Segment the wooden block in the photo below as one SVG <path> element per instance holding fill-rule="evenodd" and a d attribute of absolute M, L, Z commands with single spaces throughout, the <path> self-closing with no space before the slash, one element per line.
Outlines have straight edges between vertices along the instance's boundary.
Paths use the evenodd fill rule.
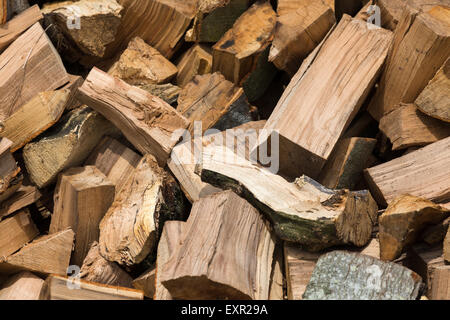
<path fill-rule="evenodd" d="M 447 232 L 446 236 L 444 240 L 443 246 L 444 254 L 444 259 L 448 262 L 450 262 L 450 228 Z"/>
<path fill-rule="evenodd" d="M 152 84 L 138 85 L 136 86 L 146 91 L 152 95 L 156 96 L 160 98 L 169 104 L 174 105 L 177 101 L 178 97 L 181 90 L 181 88 L 172 84 L 168 83 L 169 84 L 164 84 L 158 85 Z"/>
<path fill-rule="evenodd" d="M 261 147 L 265 145 L 274 131 L 278 131 L 279 135 L 280 172 L 292 178 L 305 174 L 313 178 L 317 177 L 340 137 L 353 119 L 375 82 L 386 57 L 392 38 L 392 32 L 385 30 L 368 28 L 367 24 L 358 19 L 353 19 L 346 15 L 339 24 L 326 39 L 303 63 L 300 69 L 291 81 L 266 124 L 266 137 L 261 137 Z"/>
<path fill-rule="evenodd" d="M 414 104 L 400 104 L 399 106 L 381 118 L 380 123 L 380 129 L 390 140 L 393 145 L 392 150 L 399 150 L 417 146 L 424 146 L 450 136 L 450 125 L 441 121 L 428 116 L 419 111 Z"/>
<path fill-rule="evenodd" d="M 53 274 L 66 275 L 68 270 L 73 244 L 75 234 L 70 228 L 56 233 L 40 237 L 26 245 L 18 252 L 8 257 L 2 262 L 0 264 L 0 273 L 8 273 L 8 274 L 23 270 L 35 272 L 41 274 Z"/>
<path fill-rule="evenodd" d="M 39 300 L 40 293 L 42 288 L 44 284 L 44 280 L 29 272 L 22 272 L 13 276 L 5 282 L 0 290 L 0 300 Z"/>
<path fill-rule="evenodd" d="M 406 194 L 424 198 L 439 203 L 444 203 L 450 201 L 450 190 L 448 183 L 450 176 L 450 166 L 447 165 L 450 158 L 450 137 L 448 137 L 411 153 L 374 167 L 365 170 L 365 176 L 372 193 L 380 205 L 386 205 L 399 195 Z"/>
<path fill-rule="evenodd" d="M 12 217 L 5 219 L 0 222 L 0 257 L 7 257 L 16 251 L 35 238 L 39 233 L 39 232 L 31 218 L 29 211 L 26 209 L 20 211 Z"/>
<path fill-rule="evenodd" d="M 0 203 L 0 220 L 16 211 L 25 207 L 37 201 L 41 197 L 41 193 L 36 187 L 32 185 L 28 181 L 23 183 L 11 197 L 5 200 Z"/>
<path fill-rule="evenodd" d="M 0 53 L 5 49 L 25 31 L 34 24 L 43 18 L 38 5 L 35 5 L 26 10 L 6 23 L 6 12 L 7 11 L 3 11 L 3 22 L 2 22 L 2 4 L 5 5 L 7 0 L 2 0 L 0 3 L 0 25 L 2 25 L 0 32 Z M 6 5 L 3 9 L 6 10 Z"/>
<path fill-rule="evenodd" d="M 277 68 L 285 71 L 293 76 L 298 70 L 302 61 L 323 39 L 331 28 L 336 22 L 333 10 L 324 1 L 310 0 L 307 1 L 301 0 L 295 1 L 278 1 L 278 16 L 272 44 L 269 55 L 269 61 L 273 62 Z M 284 2 L 288 2 L 292 7 L 287 6 Z"/>
<path fill-rule="evenodd" d="M 164 166 L 171 151 L 182 135 L 182 130 L 177 130 L 187 128 L 188 122 L 183 116 L 162 100 L 138 88 L 129 85 L 124 82 L 105 73 L 93 67 L 80 90 L 80 100 L 99 112 L 112 122 L 141 153 L 149 153 L 155 156 L 161 166 Z"/>
<path fill-rule="evenodd" d="M 274 244 L 269 231 L 258 211 L 246 201 L 230 191 L 224 191 L 199 200 L 193 204 L 190 216 L 185 227 L 182 243 L 175 251 L 169 260 L 163 267 L 165 271 L 160 279 L 162 284 L 167 288 L 173 298 L 184 299 L 268 299 Z M 231 243 L 229 239 L 236 239 Z"/>
<path fill-rule="evenodd" d="M 54 275 L 50 275 L 45 281 L 40 297 L 41 300 L 143 300 L 143 291 L 127 288 L 107 285 L 83 280 L 79 280 L 68 277 Z"/>
<path fill-rule="evenodd" d="M 245 95 L 242 88 L 237 87 L 231 82 L 225 79 L 223 75 L 218 72 L 197 76 L 182 89 L 179 96 L 178 101 L 177 111 L 190 121 L 188 129 L 192 135 L 194 132 L 194 121 L 201 121 L 201 135 L 207 130 L 213 128 L 224 130 L 243 124 L 252 120 L 252 107 L 247 103 Z"/>
<path fill-rule="evenodd" d="M 20 173 L 21 169 L 17 164 L 11 152 L 11 148 L 14 143 L 7 138 L 3 137 L 0 141 L 0 203 L 8 198 L 21 186 L 23 177 Z"/>
<path fill-rule="evenodd" d="M 119 78 L 132 85 L 159 84 L 167 83 L 176 75 L 178 71 L 177 67 L 168 60 L 157 50 L 147 44 L 140 37 L 134 37 L 129 43 L 127 48 L 120 56 L 119 60 L 109 69 L 108 73 L 113 76 Z"/>
<path fill-rule="evenodd" d="M 147 270 L 137 278 L 133 280 L 132 284 L 134 288 L 141 290 L 144 292 L 144 296 L 153 299 L 155 294 L 155 286 L 156 268 L 153 266 Z"/>
<path fill-rule="evenodd" d="M 212 60 L 211 49 L 208 47 L 203 45 L 195 44 L 187 51 L 183 54 L 180 60 L 177 65 L 178 73 L 176 78 L 176 82 L 178 86 L 183 87 L 193 79 L 197 75 L 201 75 L 206 74 L 211 72 L 212 66 Z"/>
<path fill-rule="evenodd" d="M 450 57 L 439 70 L 415 101 L 415 103 L 420 110 L 431 117 L 436 118 L 443 121 L 450 122 L 450 107 L 449 109 L 450 101 Z"/>
<path fill-rule="evenodd" d="M 104 135 L 116 133 L 118 131 L 111 123 L 98 113 L 85 106 L 75 109 L 63 116 L 57 125 L 40 138 L 26 145 L 23 150 L 23 155 L 26 168 L 32 182 L 40 188 L 47 186 L 55 182 L 58 174 L 62 171 L 68 168 L 81 165 L 82 163 L 99 142 Z"/>
<path fill-rule="evenodd" d="M 380 216 L 379 221 L 380 230 L 379 234 L 381 255 L 381 259 L 391 261 L 397 258 L 402 252 L 404 248 L 414 243 L 427 225 L 432 224 L 436 224 L 443 220 L 450 215 L 450 211 L 439 206 L 428 200 L 408 195 L 404 195 L 396 198 L 391 202 L 384 213 Z"/>
<path fill-rule="evenodd" d="M 94 166 L 102 172 L 115 186 L 116 193 L 117 195 L 128 179 L 130 175 L 137 166 L 142 157 L 116 140 L 110 137 L 104 137 L 96 148 L 85 161 L 84 165 L 90 165 Z"/>
<path fill-rule="evenodd" d="M 360 247 L 365 245 L 370 240 L 373 226 L 376 221 L 378 207 L 367 190 L 354 192 L 347 190 L 329 190 L 307 176 L 300 177 L 292 184 L 283 178 L 257 165 L 235 155 L 221 147 L 217 147 L 206 150 L 209 154 L 203 158 L 201 174 L 202 181 L 208 182 L 214 186 L 233 190 L 269 216 L 275 233 L 280 239 L 299 244 L 309 251 L 318 251 L 335 245 L 349 243 Z"/>
<path fill-rule="evenodd" d="M 15 112 L 18 108 L 31 99 L 40 92 L 49 91 L 53 90 L 65 84 L 69 79 L 61 60 L 58 54 L 39 23 L 36 23 L 15 40 L 0 56 L 0 121 L 2 121 Z"/>
<path fill-rule="evenodd" d="M 100 253 L 98 242 L 93 242 L 88 253 L 83 262 L 80 273 L 80 279 L 92 282 L 94 282 L 114 286 L 127 287 L 132 288 L 132 279 L 130 275 L 119 267 L 115 262 L 111 262 L 102 257 Z"/>
<path fill-rule="evenodd" d="M 337 143 L 328 160 L 321 172 L 319 178 L 319 182 L 325 186 L 332 189 L 349 189 L 353 190 L 360 177 L 362 177 L 363 170 L 366 168 L 366 164 L 375 147 L 376 141 L 375 139 L 354 137 L 342 139 Z"/>
<path fill-rule="evenodd" d="M 283 265 L 284 259 L 283 246 L 278 243 L 275 247 L 274 254 L 270 284 L 269 295 L 269 300 L 285 300 L 284 289 L 284 278 Z"/>
<path fill-rule="evenodd" d="M 88 252 L 91 245 L 94 241 L 98 241 L 99 233 L 99 223 L 113 202 L 115 194 L 115 187 L 113 183 L 107 179 L 105 175 L 94 166 L 87 166 L 85 167 L 71 168 L 61 174 L 58 178 L 54 196 L 54 208 L 49 231 L 52 234 L 70 227 L 75 232 L 76 236 L 74 250 L 72 257 L 73 264 L 81 266 Z"/>
<path fill-rule="evenodd" d="M 450 49 L 450 31 L 449 27 L 450 11 L 449 6 L 437 5 L 428 11 L 423 12 L 413 9 L 404 10 L 402 17 L 395 31 L 393 45 L 376 93 L 370 104 L 368 110 L 375 119 L 379 120 L 385 115 L 397 107 L 399 103 L 413 103 L 442 65 L 447 60 Z"/>
<path fill-rule="evenodd" d="M 311 279 L 302 298 L 308 300 L 414 300 L 417 298 L 422 282 L 419 275 L 412 271 L 402 266 L 393 263 L 383 262 L 375 258 L 365 255 L 343 251 L 334 251 L 323 255 L 319 258 L 312 274 Z"/>

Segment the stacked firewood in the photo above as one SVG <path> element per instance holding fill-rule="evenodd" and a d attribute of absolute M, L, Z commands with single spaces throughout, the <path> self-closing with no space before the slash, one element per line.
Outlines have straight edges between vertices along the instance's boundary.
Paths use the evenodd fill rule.
<path fill-rule="evenodd" d="M 0 299 L 272 299 L 450 299 L 450 0 L 277 0 L 104 0 L 52 1 L 0 0 L 0 255 Z"/>

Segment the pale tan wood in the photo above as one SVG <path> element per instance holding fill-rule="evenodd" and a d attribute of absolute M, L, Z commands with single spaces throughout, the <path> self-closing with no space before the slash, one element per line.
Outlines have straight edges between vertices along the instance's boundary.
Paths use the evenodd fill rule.
<path fill-rule="evenodd" d="M 138 289 L 143 291 L 146 298 L 147 297 L 153 299 L 155 294 L 155 284 L 156 270 L 155 266 L 153 266 L 146 271 L 137 278 L 133 280 L 132 284 L 134 288 Z"/>
<path fill-rule="evenodd" d="M 174 298 L 193 299 L 268 299 L 274 246 L 274 242 L 268 229 L 258 211 L 246 201 L 230 191 L 224 191 L 199 200 L 193 204 L 190 216 L 185 227 L 182 243 L 175 251 L 167 263 L 163 267 L 165 271 L 160 280 Z"/>
<path fill-rule="evenodd" d="M 53 90 L 65 84 L 69 79 L 61 60 L 55 49 L 39 23 L 36 23 L 20 36 L 0 55 L 0 121 L 4 120 L 18 109 L 22 105 L 27 102 L 40 92 Z"/>
<path fill-rule="evenodd" d="M 31 218 L 29 211 L 26 209 L 20 211 L 13 216 L 5 219 L 0 222 L 0 258 L 4 258 L 7 257 L 22 247 L 26 244 L 34 239 L 39 233 L 39 232 Z"/>
<path fill-rule="evenodd" d="M 269 300 L 284 300 L 284 279 L 283 268 L 284 258 L 283 247 L 280 243 L 275 246 L 274 254 L 272 270 L 270 285 L 269 296 Z"/>
<path fill-rule="evenodd" d="M 380 240 L 379 242 L 378 238 L 373 238 L 369 243 L 364 249 L 359 252 L 362 254 L 364 254 L 373 257 L 377 259 L 380 259 Z"/>
<path fill-rule="evenodd" d="M 266 136 L 261 138 L 261 145 L 266 144 L 269 137 L 276 129 L 279 133 L 280 168 L 281 172 L 293 178 L 305 173 L 313 178 L 317 177 L 326 161 L 329 157 L 339 138 L 353 119 L 375 82 L 383 64 L 392 40 L 392 33 L 386 30 L 369 28 L 365 22 L 345 15 L 341 20 L 339 24 L 326 39 L 303 63 L 301 67 L 288 86 L 266 124 Z"/>
<path fill-rule="evenodd" d="M 80 94 L 79 99 L 102 114 L 115 125 L 136 148 L 144 154 L 149 153 L 156 157 L 160 165 L 164 166 L 174 145 L 178 142 L 183 133 L 181 129 L 185 129 L 188 125 L 188 121 L 178 112 L 162 100 L 150 94 L 143 90 L 129 85 L 124 82 L 105 73 L 94 67 L 86 79 L 83 85 L 79 90 Z"/>
<path fill-rule="evenodd" d="M 388 137 L 393 145 L 391 150 L 399 150 L 419 146 L 424 146 L 450 136 L 450 125 L 441 121 L 428 116 L 419 111 L 414 104 L 400 104 L 399 106 L 381 118 L 379 128 Z"/>
<path fill-rule="evenodd" d="M 164 57 L 160 52 L 149 45 L 139 37 L 136 37 L 131 40 L 125 50 L 120 56 L 119 60 L 115 62 L 108 72 L 112 76 L 117 77 L 132 85 L 161 84 L 167 83 L 176 75 L 178 71 L 177 67 Z"/>
<path fill-rule="evenodd" d="M 11 277 L 5 282 L 0 290 L 0 300 L 39 300 L 40 293 L 42 288 L 44 284 L 44 280 L 33 274 L 29 272 L 21 272 Z"/>
<path fill-rule="evenodd" d="M 23 183 L 11 197 L 7 199 L 0 203 L 0 221 L 4 217 L 37 201 L 41 197 L 41 193 L 35 186 L 31 185 L 28 181 L 24 181 Z"/>
<path fill-rule="evenodd" d="M 105 135 L 118 133 L 117 129 L 101 115 L 84 105 L 83 107 L 75 109 L 63 116 L 56 126 L 36 140 L 27 144 L 23 150 L 23 155 L 26 168 L 32 182 L 40 188 L 47 186 L 55 182 L 58 174 L 62 171 L 68 168 L 81 165 L 95 147 Z"/>
<path fill-rule="evenodd" d="M 176 79 L 177 86 L 183 87 L 193 79 L 197 75 L 201 75 L 206 74 L 211 72 L 212 68 L 212 60 L 211 49 L 205 45 L 195 44 L 188 50 L 184 53 L 177 64 L 178 72 Z"/>
<path fill-rule="evenodd" d="M 21 169 L 17 164 L 11 152 L 11 147 L 13 146 L 13 142 L 7 138 L 3 137 L 0 141 L 0 203 L 8 198 L 21 186 L 23 177 L 21 173 Z"/>
<path fill-rule="evenodd" d="M 99 223 L 113 202 L 115 194 L 115 187 L 112 182 L 108 180 L 104 174 L 94 166 L 70 168 L 59 176 L 54 195 L 54 209 L 49 230 L 50 234 L 58 232 L 67 228 L 71 228 L 75 233 L 75 244 L 72 259 L 73 264 L 81 266 L 93 242 L 98 241 L 99 233 Z"/>
<path fill-rule="evenodd" d="M 53 274 L 66 275 L 68 270 L 73 244 L 75 234 L 70 228 L 56 233 L 40 237 L 25 246 L 16 253 L 8 257 L 0 263 L 0 273 L 14 273 L 18 271 L 25 270 L 35 272 L 41 274 Z"/>
<path fill-rule="evenodd" d="M 365 176 L 371 191 L 378 203 L 386 205 L 399 195 L 406 194 L 424 198 L 439 203 L 444 203 L 450 201 L 450 187 L 448 184 L 450 177 L 450 166 L 448 166 L 450 155 L 450 137 L 448 137 L 411 153 L 371 168 L 365 170 Z"/>
<path fill-rule="evenodd" d="M 144 295 L 142 291 L 134 289 L 116 286 L 112 286 L 93 282 L 55 275 L 50 275 L 45 281 L 40 297 L 41 300 L 143 300 Z"/>

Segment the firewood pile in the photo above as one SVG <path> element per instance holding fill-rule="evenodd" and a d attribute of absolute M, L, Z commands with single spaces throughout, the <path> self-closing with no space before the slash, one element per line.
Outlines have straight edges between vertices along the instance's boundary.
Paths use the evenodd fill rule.
<path fill-rule="evenodd" d="M 0 0 L 0 299 L 156 299 L 252 299 L 256 300 L 347 299 L 450 299 L 450 0 L 277 0 L 90 0 L 68 1 Z"/>

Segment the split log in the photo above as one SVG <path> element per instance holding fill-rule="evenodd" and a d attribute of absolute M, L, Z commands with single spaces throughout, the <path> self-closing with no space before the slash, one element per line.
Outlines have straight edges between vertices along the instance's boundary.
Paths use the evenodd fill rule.
<path fill-rule="evenodd" d="M 176 82 L 178 86 L 183 87 L 193 79 L 197 75 L 201 75 L 206 74 L 211 72 L 212 66 L 212 56 L 210 52 L 212 50 L 208 47 L 203 45 L 196 44 L 184 53 L 177 65 L 178 73 L 176 78 Z"/>
<path fill-rule="evenodd" d="M 133 287 L 144 292 L 144 296 L 153 299 L 155 294 L 156 269 L 155 266 L 153 266 L 147 270 L 141 275 L 138 278 L 134 279 L 132 283 Z"/>
<path fill-rule="evenodd" d="M 232 190 L 244 197 L 253 205 L 264 212 L 269 218 L 278 237 L 283 240 L 300 244 L 310 251 L 318 251 L 339 244 L 353 244 L 360 247 L 366 244 L 370 240 L 373 226 L 377 219 L 377 205 L 367 190 L 354 192 L 347 190 L 329 190 L 305 175 L 297 179 L 294 183 L 289 183 L 284 178 L 241 158 L 220 147 L 216 147 L 206 151 L 210 154 L 204 157 L 201 173 L 202 181 L 208 182 L 214 186 Z"/>
<path fill-rule="evenodd" d="M 171 105 L 175 104 L 177 101 L 181 88 L 172 84 L 168 83 L 169 84 L 164 84 L 158 85 L 152 84 L 138 85 L 136 86 L 146 91 L 152 95 L 159 97 L 167 103 Z"/>
<path fill-rule="evenodd" d="M 26 145 L 23 150 L 23 155 L 26 168 L 32 182 L 40 188 L 47 186 L 55 182 L 58 174 L 62 171 L 68 168 L 81 165 L 102 138 L 105 135 L 117 133 L 117 129 L 108 121 L 98 113 L 85 106 L 70 112 L 62 117 L 59 123 L 37 140 Z"/>
<path fill-rule="evenodd" d="M 40 237 L 33 241 L 29 244 L 24 246 L 20 251 L 8 257 L 0 263 L 0 272 L 9 274 L 24 270 L 35 272 L 41 274 L 53 274 L 66 275 L 68 270 L 74 239 L 74 233 L 70 228 L 56 233 Z"/>
<path fill-rule="evenodd" d="M 369 0 L 335 0 L 334 10 L 335 10 L 336 17 L 338 21 L 345 15 L 355 16 L 360 10 Z"/>
<path fill-rule="evenodd" d="M 437 224 L 427 227 L 424 231 L 421 236 L 421 240 L 422 240 L 430 246 L 431 246 L 443 243 L 444 240 L 446 236 L 450 222 L 450 217 L 446 219 Z M 450 210 L 450 208 L 442 207 L 448 209 L 446 210 Z"/>
<path fill-rule="evenodd" d="M 0 290 L 0 300 L 39 300 L 40 293 L 42 288 L 44 284 L 44 280 L 37 276 L 29 272 L 22 272 L 13 276 L 5 282 Z"/>
<path fill-rule="evenodd" d="M 284 293 L 284 280 L 283 265 L 284 257 L 283 250 L 283 246 L 278 243 L 275 247 L 273 261 L 271 278 L 270 283 L 269 296 L 269 300 L 285 300 Z"/>
<path fill-rule="evenodd" d="M 354 137 L 339 140 L 319 176 L 319 182 L 325 186 L 332 189 L 348 189 L 353 190 L 355 186 L 362 174 L 371 155 L 377 141 L 375 139 Z"/>
<path fill-rule="evenodd" d="M 108 74 L 121 79 L 131 85 L 163 84 L 168 82 L 176 75 L 178 71 L 177 67 L 168 60 L 157 50 L 145 43 L 141 38 L 137 37 L 130 41 L 127 48 L 120 56 L 119 60 L 109 69 Z"/>
<path fill-rule="evenodd" d="M 342 251 L 333 251 L 320 257 L 312 274 L 311 279 L 302 298 L 308 300 L 414 300 L 417 298 L 422 282 L 419 275 L 412 271 L 400 265 L 388 262 L 383 262 L 370 256 Z"/>
<path fill-rule="evenodd" d="M 80 95 L 79 99 L 99 112 L 119 128 L 128 140 L 143 154 L 148 153 L 153 154 L 156 158 L 161 166 L 164 166 L 171 151 L 182 135 L 182 130 L 177 129 L 185 129 L 188 125 L 188 121 L 180 114 L 169 105 L 162 100 L 138 88 L 129 85 L 124 82 L 105 73 L 94 67 L 89 74 L 82 87 L 79 89 Z"/>
<path fill-rule="evenodd" d="M 381 259 L 391 261 L 397 258 L 402 252 L 404 248 L 414 243 L 427 225 L 432 224 L 436 224 L 443 220 L 450 215 L 450 211 L 439 206 L 428 200 L 408 195 L 404 195 L 396 198 L 390 203 L 386 210 L 379 219 L 379 224 L 380 228 L 379 232 Z"/>
<path fill-rule="evenodd" d="M 72 257 L 72 263 L 76 265 L 81 266 L 88 252 L 91 245 L 94 241 L 98 241 L 99 235 L 99 225 L 101 220 L 113 202 L 115 194 L 115 187 L 113 183 L 107 179 L 105 175 L 94 166 L 88 166 L 80 168 L 71 168 L 60 175 L 55 189 L 54 198 L 54 209 L 49 230 L 50 234 L 58 232 L 67 228 L 71 228 L 75 232 L 76 236 L 74 250 Z"/>
<path fill-rule="evenodd" d="M 253 111 L 255 111 L 247 102 L 243 89 L 233 85 L 233 83 L 225 79 L 218 71 L 214 73 L 197 76 L 181 90 L 178 100 L 177 111 L 190 121 L 188 129 L 192 135 L 194 132 L 195 121 L 201 121 L 201 133 L 197 128 L 197 132 L 202 134 L 209 129 L 214 128 L 221 130 L 225 130 L 253 120 Z"/>
<path fill-rule="evenodd" d="M 360 20 L 345 15 L 339 24 L 326 39 L 303 63 L 300 69 L 291 81 L 266 124 L 266 137 L 261 137 L 260 147 L 264 147 L 268 143 L 273 132 L 278 131 L 279 137 L 280 167 L 281 173 L 293 178 L 303 174 L 316 178 L 332 151 L 339 138 L 353 119 L 375 82 L 383 64 L 392 40 L 392 33 L 386 30 L 369 28 L 367 24 Z M 325 127 L 318 124 L 328 123 Z"/>
<path fill-rule="evenodd" d="M 39 234 L 38 230 L 35 225 L 31 218 L 29 211 L 26 209 L 20 211 L 13 216 L 9 218 L 5 219 L 0 222 L 0 257 L 7 257 L 16 251 L 35 238 Z"/>
<path fill-rule="evenodd" d="M 61 60 L 58 54 L 39 23 L 36 23 L 13 42 L 0 56 L 0 121 L 4 120 L 40 92 L 49 91 L 56 89 L 66 83 L 69 79 Z"/>
<path fill-rule="evenodd" d="M 378 120 L 397 107 L 399 103 L 413 103 L 439 69 L 447 59 L 450 48 L 450 30 L 448 26 L 449 8 L 442 5 L 437 5 L 427 12 L 421 12 L 409 7 L 405 10 L 394 34 L 393 46 L 388 59 L 376 93 L 368 109 L 372 116 Z"/>
<path fill-rule="evenodd" d="M 69 90 L 57 90 L 55 91 L 49 91 L 40 93 L 18 109 L 3 122 L 4 129 L 0 134 L 1 137 L 5 137 L 12 141 L 11 151 L 13 152 L 21 148 L 26 144 L 56 123 L 62 115 L 68 103 L 70 92 Z"/>
<path fill-rule="evenodd" d="M 364 254 L 372 257 L 378 259 L 380 259 L 380 243 L 378 239 L 374 237 L 364 249 L 359 252 L 362 254 Z"/>
<path fill-rule="evenodd" d="M 0 32 L 0 53 L 5 49 L 25 31 L 34 24 L 43 18 L 43 15 L 42 15 L 38 5 L 35 5 L 26 10 L 5 24 L 6 20 L 6 13 L 3 17 L 3 22 L 1 21 L 2 11 L 2 4 L 6 4 L 6 0 L 2 0 L 0 3 L 0 25 L 2 25 Z M 6 7 L 3 8 L 6 10 Z M 7 13 L 5 11 L 2 12 Z"/>
<path fill-rule="evenodd" d="M 450 57 L 428 84 L 416 100 L 415 103 L 420 110 L 431 117 L 436 118 L 443 121 L 450 122 Z"/>
<path fill-rule="evenodd" d="M 20 173 L 21 169 L 17 164 L 11 152 L 11 148 L 13 144 L 8 138 L 0 138 L 0 199 L 0 203 L 10 197 L 14 192 L 18 190 L 22 183 L 23 175 Z"/>
<path fill-rule="evenodd" d="M 0 0 L 0 25 L 6 23 L 7 17 L 7 2 L 6 0 L 2 0 L 1 2 Z"/>
<path fill-rule="evenodd" d="M 55 275 L 50 275 L 45 281 L 40 296 L 40 300 L 143 300 L 143 293 L 142 291 L 129 288 L 107 285 L 83 280 L 79 280 L 74 278 Z"/>
<path fill-rule="evenodd" d="M 71 110 L 82 106 L 80 102 L 77 100 L 78 88 L 83 84 L 84 80 L 81 76 L 76 75 L 68 74 L 69 80 L 69 82 L 60 89 L 66 89 L 70 91 L 70 93 L 67 104 L 66 108 L 67 110 Z"/>
<path fill-rule="evenodd" d="M 168 290 L 174 299 L 268 299 L 274 244 L 269 231 L 258 211 L 246 201 L 230 191 L 224 191 L 199 200 L 193 204 L 190 216 L 185 227 L 182 243 L 175 251 L 169 260 L 163 267 L 165 271 L 160 278 L 161 282 Z M 231 243 L 228 239 L 235 239 Z"/>
<path fill-rule="evenodd" d="M 274 38 L 269 55 L 269 61 L 273 62 L 276 67 L 293 75 L 297 72 L 303 59 L 307 57 L 313 50 L 323 39 L 331 28 L 336 22 L 333 10 L 324 1 L 310 0 L 306 1 L 303 0 L 299 1 L 278 1 L 278 16 L 274 34 Z M 297 4 L 290 9 L 284 2 L 287 2 L 292 5 Z"/>
<path fill-rule="evenodd" d="M 41 197 L 41 193 L 35 186 L 31 185 L 28 181 L 24 181 L 22 184 L 12 196 L 5 200 L 0 203 L 0 220 L 5 217 L 25 207 L 34 203 Z"/>
<path fill-rule="evenodd" d="M 380 119 L 380 129 L 390 140 L 393 145 L 392 150 L 399 150 L 419 146 L 424 146 L 450 136 L 450 125 L 441 121 L 428 116 L 419 111 L 414 104 L 401 104 Z"/>
<path fill-rule="evenodd" d="M 424 198 L 439 203 L 444 203 L 450 201 L 450 188 L 447 183 L 450 179 L 450 166 L 448 166 L 450 155 L 450 137 L 448 137 L 411 153 L 374 167 L 365 170 L 365 176 L 371 191 L 377 201 L 381 205 L 386 205 L 399 195 L 406 194 Z"/>
<path fill-rule="evenodd" d="M 444 254 L 444 259 L 448 262 L 450 262 L 450 229 L 448 229 L 446 236 L 444 240 L 443 246 Z"/>
<path fill-rule="evenodd" d="M 83 262 L 80 273 L 80 279 L 92 282 L 94 282 L 114 286 L 127 287 L 132 288 L 132 279 L 130 275 L 119 267 L 115 262 L 111 262 L 103 258 L 100 253 L 98 242 L 93 242 L 88 253 Z"/>

